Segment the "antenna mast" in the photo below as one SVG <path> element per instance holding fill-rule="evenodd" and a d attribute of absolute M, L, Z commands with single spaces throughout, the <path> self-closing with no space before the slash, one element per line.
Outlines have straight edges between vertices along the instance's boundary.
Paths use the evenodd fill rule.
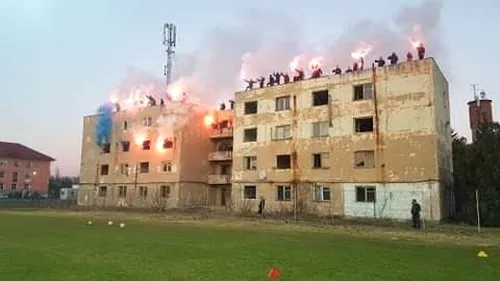
<path fill-rule="evenodd" d="M 478 89 L 477 91 L 477 86 L 480 86 L 477 84 L 473 84 L 471 85 L 472 87 L 473 95 L 475 100 L 478 107 L 480 106 L 480 99 L 477 93 Z"/>
<path fill-rule="evenodd" d="M 166 47 L 167 58 L 166 65 L 164 65 L 164 74 L 166 77 L 166 82 L 167 88 L 170 83 L 171 83 L 172 65 L 173 57 L 175 53 L 174 47 L 175 49 L 176 45 L 176 26 L 172 23 L 165 23 L 163 27 L 163 40 L 162 44 Z"/>

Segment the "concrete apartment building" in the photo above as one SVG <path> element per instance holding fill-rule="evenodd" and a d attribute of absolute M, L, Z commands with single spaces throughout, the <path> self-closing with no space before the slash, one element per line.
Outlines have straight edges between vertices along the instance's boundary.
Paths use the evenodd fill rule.
<path fill-rule="evenodd" d="M 232 200 L 235 207 L 257 209 L 260 198 L 266 199 L 266 211 L 290 211 L 297 210 L 326 215 L 353 217 L 408 219 L 412 199 L 416 199 L 422 206 L 422 216 L 427 220 L 438 220 L 448 217 L 453 206 L 452 177 L 452 155 L 448 82 L 433 59 L 427 59 L 400 63 L 396 65 L 325 77 L 235 93 L 235 109 L 232 180 Z"/>
<path fill-rule="evenodd" d="M 50 169 L 51 162 L 55 159 L 32 149 L 21 144 L 8 142 L 0 142 L 0 193 L 21 192 L 38 192 L 43 194 L 47 194 L 49 189 Z"/>
<path fill-rule="evenodd" d="M 213 144 L 209 141 L 210 131 L 203 124 L 203 114 L 193 111 L 185 121 L 185 125 L 179 128 L 169 136 L 160 136 L 163 126 L 155 121 L 166 112 L 166 108 L 162 106 L 140 107 L 136 112 L 120 111 L 113 113 L 113 126 L 109 143 L 103 147 L 98 146 L 94 140 L 99 115 L 85 116 L 84 122 L 80 180 L 78 196 L 79 205 L 114 207 L 147 208 L 170 208 L 205 204 L 207 200 L 207 179 L 211 168 L 208 159 L 209 153 L 213 151 Z"/>

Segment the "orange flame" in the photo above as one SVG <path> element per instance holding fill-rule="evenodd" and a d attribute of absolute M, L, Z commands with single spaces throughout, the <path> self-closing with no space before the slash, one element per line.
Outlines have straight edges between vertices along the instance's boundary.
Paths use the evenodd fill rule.
<path fill-rule="evenodd" d="M 359 43 L 355 51 L 351 53 L 351 57 L 354 59 L 359 59 L 363 58 L 369 54 L 373 49 L 373 46 L 363 41 Z"/>
<path fill-rule="evenodd" d="M 322 65 L 322 58 L 320 57 L 315 57 L 317 58 L 313 58 L 309 63 L 309 68 L 310 70 L 314 70 L 320 68 Z"/>
<path fill-rule="evenodd" d="M 164 148 L 164 144 L 165 140 L 163 137 L 158 137 L 157 141 L 156 142 L 156 150 L 161 153 L 163 153 L 167 150 Z"/>
<path fill-rule="evenodd" d="M 204 118 L 204 124 L 206 127 L 210 127 L 214 122 L 214 118 L 213 115 L 209 114 L 207 114 Z"/>
<path fill-rule="evenodd" d="M 136 144 L 138 145 L 142 145 L 145 140 L 146 139 L 144 135 L 140 134 L 138 136 L 137 134 L 134 138 Z"/>
<path fill-rule="evenodd" d="M 409 41 L 413 47 L 415 49 L 416 49 L 420 46 L 424 44 L 423 41 L 410 37 L 409 40 Z"/>

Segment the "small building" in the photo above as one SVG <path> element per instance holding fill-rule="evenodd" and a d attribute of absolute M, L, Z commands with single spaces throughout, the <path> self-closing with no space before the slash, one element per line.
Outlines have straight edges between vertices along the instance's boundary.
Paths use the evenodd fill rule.
<path fill-rule="evenodd" d="M 0 142 L 0 190 L 5 193 L 14 192 L 36 192 L 44 194 L 48 194 L 50 174 L 50 165 L 55 159 L 40 152 L 18 143 L 4 142 Z"/>

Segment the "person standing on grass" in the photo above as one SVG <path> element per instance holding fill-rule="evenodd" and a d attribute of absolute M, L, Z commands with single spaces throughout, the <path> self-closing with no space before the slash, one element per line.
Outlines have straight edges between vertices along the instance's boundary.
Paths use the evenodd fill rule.
<path fill-rule="evenodd" d="M 421 225 L 420 216 L 421 208 L 420 204 L 418 204 L 416 199 L 413 199 L 412 202 L 411 212 L 412 218 L 412 227 L 416 229 L 420 229 Z"/>
<path fill-rule="evenodd" d="M 263 216 L 265 205 L 265 201 L 264 197 L 260 197 L 260 200 L 258 210 L 258 214 L 261 216 Z"/>

